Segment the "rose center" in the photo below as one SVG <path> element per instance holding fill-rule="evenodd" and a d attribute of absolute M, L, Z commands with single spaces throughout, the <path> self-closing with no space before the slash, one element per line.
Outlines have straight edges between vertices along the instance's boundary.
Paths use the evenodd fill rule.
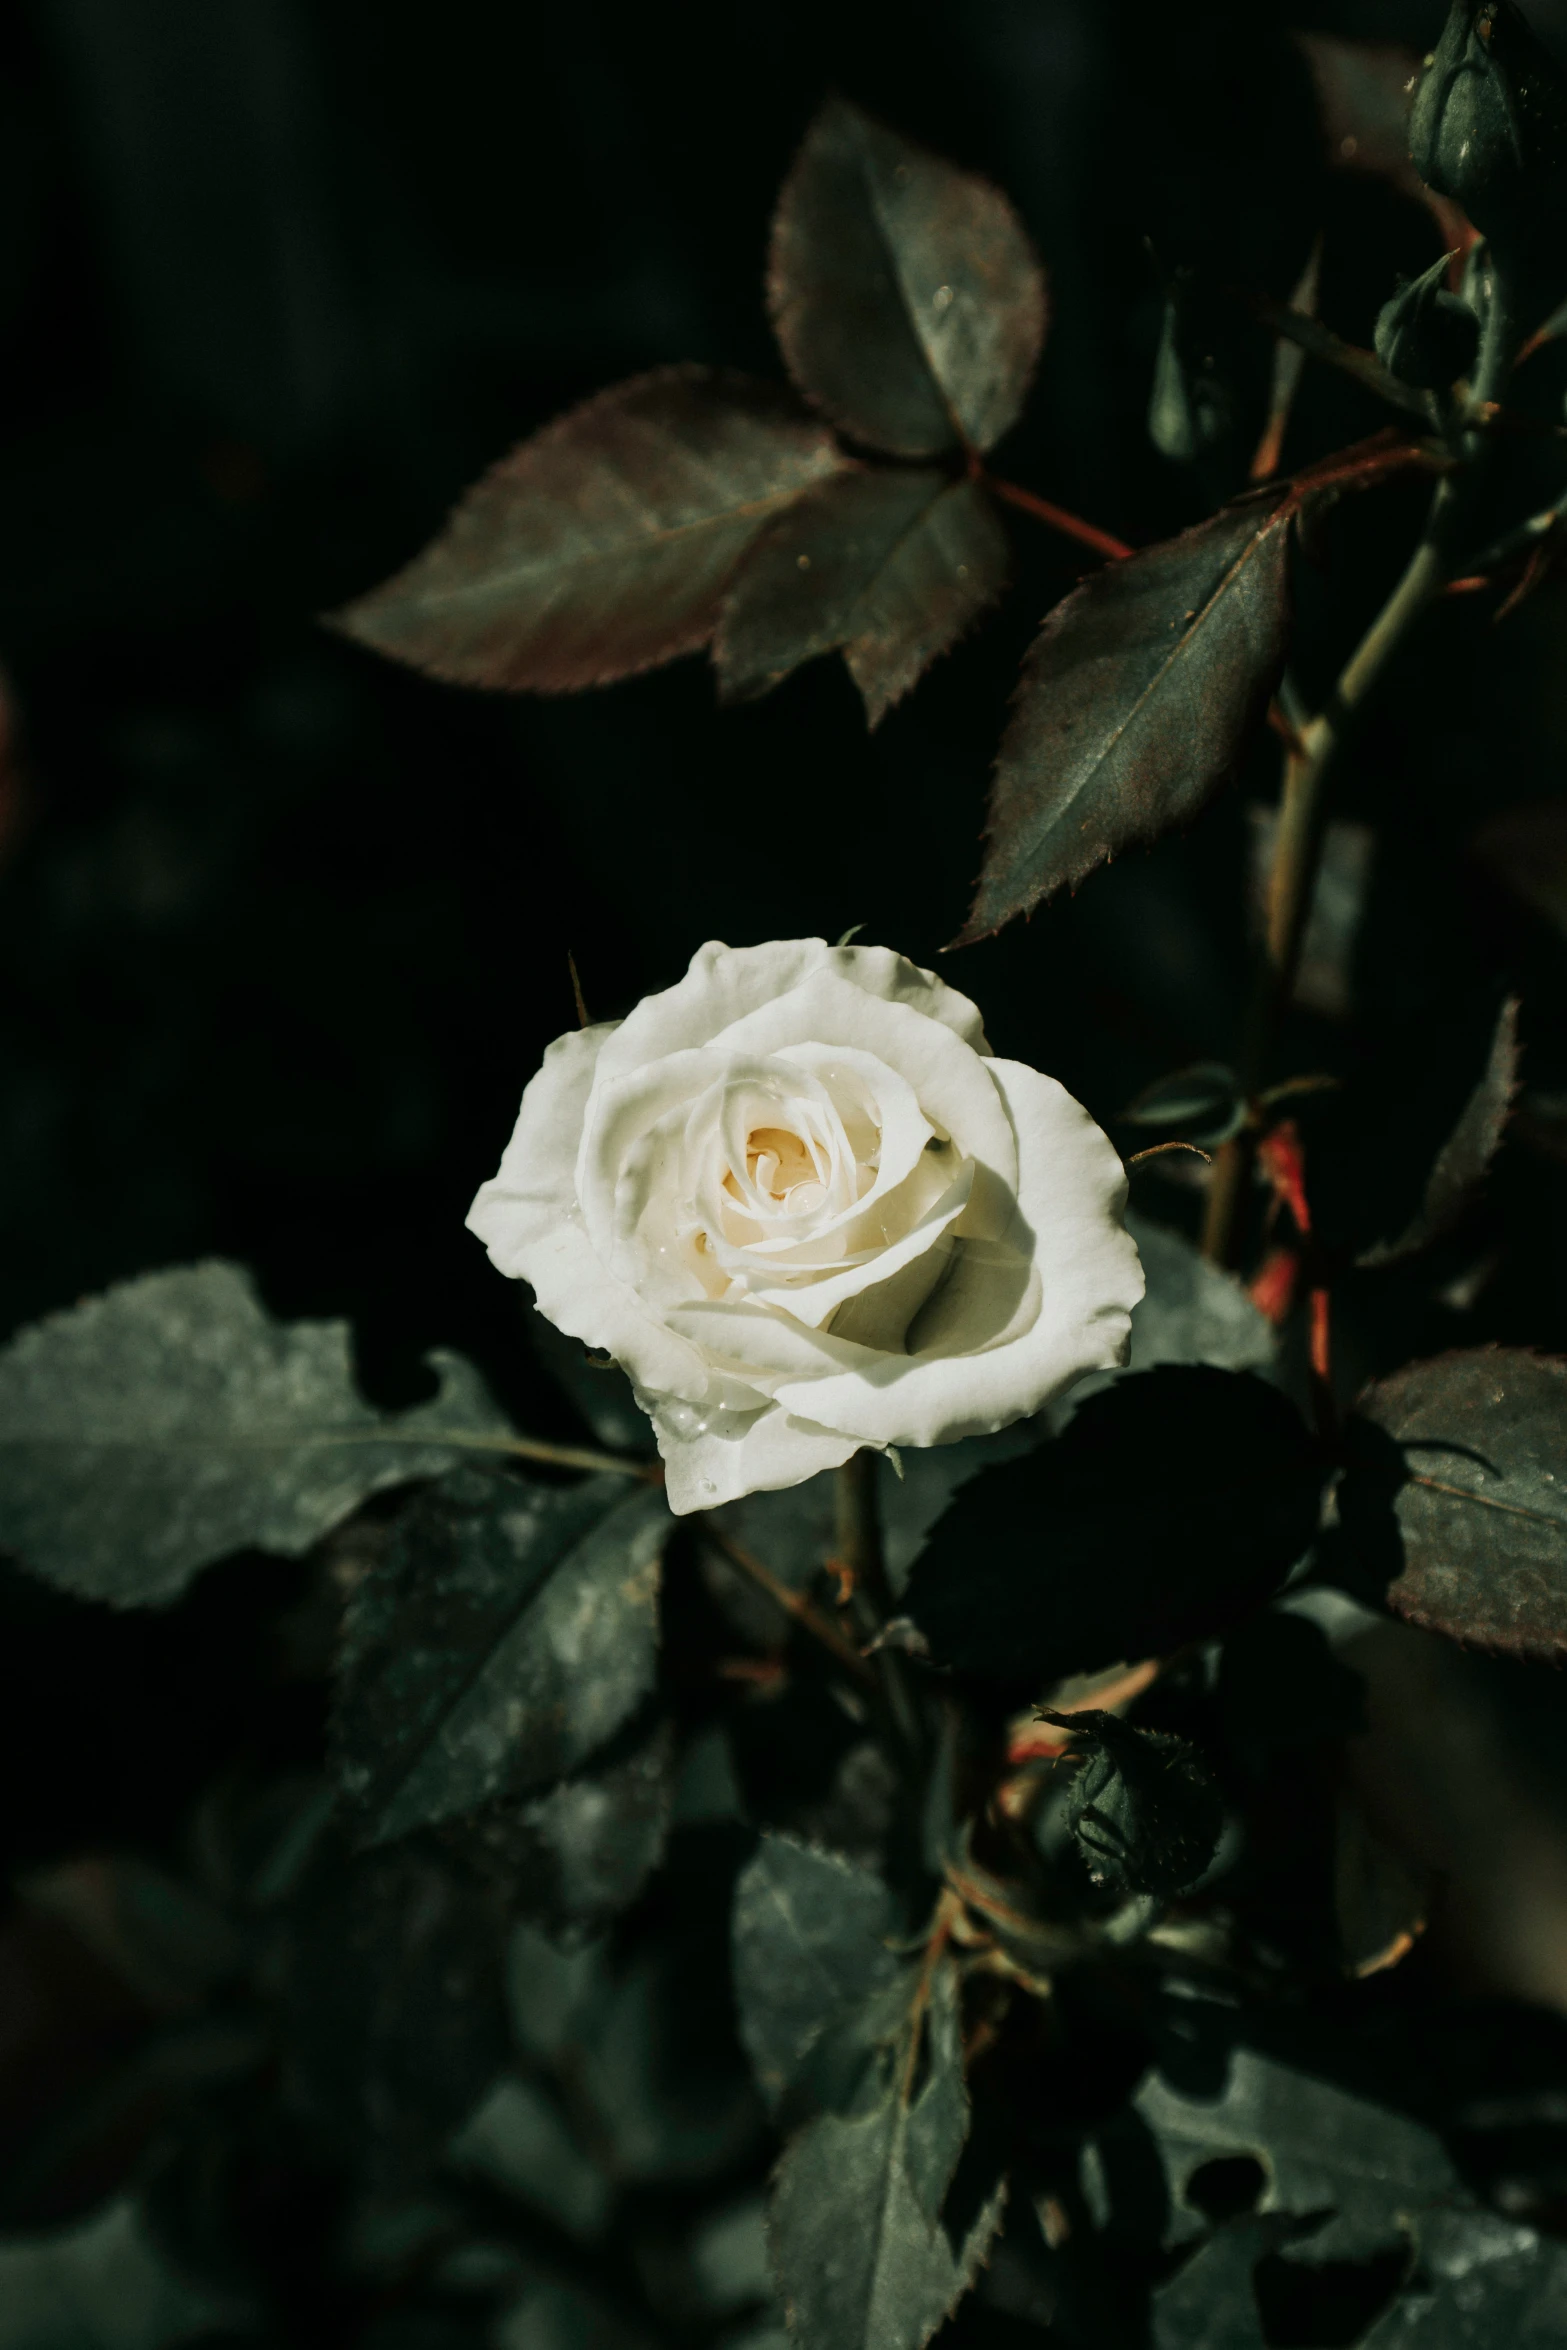
<path fill-rule="evenodd" d="M 753 1128 L 746 1137 L 746 1172 L 755 1190 L 788 1214 L 804 1214 L 820 1206 L 826 1195 L 820 1167 L 801 1135 L 779 1127 Z M 736 1190 L 732 1174 L 727 1183 L 732 1193 Z"/>

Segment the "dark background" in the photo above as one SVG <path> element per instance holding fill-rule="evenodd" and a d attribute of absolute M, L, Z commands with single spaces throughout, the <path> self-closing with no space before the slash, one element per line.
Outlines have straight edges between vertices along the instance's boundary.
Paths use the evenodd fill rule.
<path fill-rule="evenodd" d="M 871 738 L 839 665 L 817 664 L 758 707 L 721 714 L 699 662 L 579 700 L 508 702 L 429 685 L 334 638 L 317 618 L 409 557 L 476 473 L 522 435 L 603 382 L 682 356 L 777 373 L 759 286 L 770 204 L 809 114 L 832 85 L 1008 189 L 1050 266 L 1055 318 L 1036 397 L 1000 468 L 1138 542 L 1206 512 L 1216 489 L 1155 455 L 1143 425 L 1160 317 L 1157 258 L 1284 294 L 1325 226 L 1327 317 L 1362 343 L 1394 276 L 1434 256 L 1427 218 L 1377 183 L 1328 174 L 1291 24 L 1430 46 L 1441 0 L 1177 7 L 1141 0 L 923 0 L 923 4 L 533 7 L 478 0 L 35 0 L 0 17 L 0 653 L 8 680 L 0 828 L 0 1329 L 144 1269 L 218 1252 L 252 1264 L 275 1311 L 351 1317 L 373 1391 L 408 1396 L 432 1342 L 473 1353 L 537 1426 L 561 1424 L 519 1341 L 518 1302 L 462 1228 L 544 1044 L 572 1020 L 568 946 L 596 1017 L 675 977 L 701 939 L 866 931 L 928 961 L 962 921 L 1003 705 L 1032 626 L 1078 575 L 1073 547 L 1019 524 L 1017 596 Z M 1370 1026 L 1517 966 L 1530 982 L 1532 1075 L 1553 1079 L 1560 948 L 1468 871 L 1462 846 L 1486 812 L 1561 789 L 1563 608 L 1547 593 L 1493 640 L 1482 612 L 1445 611 L 1389 696 L 1340 804 L 1388 823 L 1359 977 Z M 246 1672 L 277 1571 L 235 1567 L 167 1624 L 117 1623 L 11 1580 L 0 1593 L 11 1842 L 21 1857 L 171 1816 L 218 1751 L 315 1737 Z M 1104 1117 L 1163 1069 L 1232 1047 L 1246 965 L 1241 803 L 1230 798 L 1186 837 L 1093 878 L 1078 898 L 947 966 L 983 1002 L 996 1044 L 1055 1071 Z M 1346 513 L 1327 570 L 1303 578 L 1301 664 L 1319 686 L 1395 572 L 1417 507 L 1397 489 Z M 1544 1163 L 1515 1182 L 1539 1239 L 1461 1334 L 1567 1338 L 1560 1176 Z M 1310 377 L 1290 448 L 1304 457 L 1382 421 L 1352 386 Z"/>

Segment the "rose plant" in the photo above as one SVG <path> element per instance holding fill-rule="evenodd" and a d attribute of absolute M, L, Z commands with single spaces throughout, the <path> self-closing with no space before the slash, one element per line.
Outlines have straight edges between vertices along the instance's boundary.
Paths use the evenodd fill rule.
<path fill-rule="evenodd" d="M 1151 443 L 1181 477 L 1186 524 L 1137 547 L 994 467 L 1026 404 L 1052 313 L 1043 263 L 1005 195 L 841 97 L 821 106 L 780 191 L 766 289 L 788 383 L 662 364 L 567 411 L 486 474 L 424 554 L 336 617 L 340 634 L 449 684 L 550 693 L 611 682 L 706 647 L 728 704 L 840 651 L 873 727 L 1000 601 L 1025 520 L 1077 566 L 1029 643 L 998 747 L 978 889 L 955 948 L 1038 914 L 1013 962 L 943 964 L 1025 1038 L 1038 999 L 1005 978 L 1083 937 L 1064 899 L 1129 850 L 1188 828 L 1212 852 L 1182 949 L 1210 980 L 1251 954 L 1249 998 L 1194 1058 L 1146 1001 L 1133 1083 L 1116 1057 L 1138 898 L 1080 993 L 1097 1120 L 1049 1075 L 992 1049 L 970 996 L 887 946 L 807 937 L 700 947 L 682 978 L 551 1044 L 470 1219 L 517 1308 L 482 1369 L 439 1352 L 424 1397 L 392 1410 L 361 1393 L 344 1324 L 276 1319 L 232 1264 L 150 1271 L 44 1319 L 0 1351 L 0 1544 L 67 1604 L 163 1608 L 236 1553 L 293 1561 L 275 1643 L 332 1713 L 314 1770 L 269 1765 L 214 1786 L 187 1836 L 19 1889 L 142 2002 L 129 2079 L 49 2129 L 0 2181 L 0 2350 L 324 2340 L 395 2350 L 920 2350 L 943 2326 L 967 2350 L 1542 2343 L 1562 2333 L 1567 2096 L 1549 1932 L 1530 1922 L 1507 1966 L 1474 1920 L 1507 1855 L 1550 1851 L 1535 1777 L 1488 1778 L 1481 1718 L 1550 1714 L 1527 1668 L 1567 1657 L 1567 1359 L 1535 1350 L 1567 1141 L 1546 947 L 1522 1004 L 1490 889 L 1562 922 L 1560 802 L 1442 817 L 1402 751 L 1422 631 L 1450 672 L 1504 658 L 1476 615 L 1544 614 L 1565 529 L 1567 76 L 1516 0 L 1456 0 L 1431 59 L 1311 32 L 1278 65 L 1315 104 L 1311 224 L 1283 277 L 1164 253 L 1143 350 Z M 1475 985 L 1456 1013 L 1413 975 L 1416 898 L 1445 965 L 1462 929 Z M 1236 892 L 1244 829 L 1256 870 L 1212 956 L 1202 928 Z M 1378 603 L 1366 513 L 1400 558 Z M 74 2177 L 117 2182 L 96 2216 L 70 2205 Z M 1503 1207 L 1535 1217 L 1514 1279 Z M 1521 1020 L 1548 1079 L 1521 1095 Z M 1472 1985 L 1537 2004 L 1463 2006 Z"/>

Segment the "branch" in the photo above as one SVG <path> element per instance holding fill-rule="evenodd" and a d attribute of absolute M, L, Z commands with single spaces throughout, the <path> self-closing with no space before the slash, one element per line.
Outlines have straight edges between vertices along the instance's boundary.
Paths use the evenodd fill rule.
<path fill-rule="evenodd" d="M 1050 501 L 1012 482 L 981 470 L 976 477 L 999 499 L 1029 514 L 1049 527 L 1089 547 L 1108 560 L 1126 559 L 1136 551 L 1133 547 Z"/>
<path fill-rule="evenodd" d="M 775 1604 L 830 1651 L 839 1662 L 865 1683 L 875 1683 L 875 1672 L 856 1647 L 814 1603 L 782 1581 L 754 1555 L 730 1537 L 710 1516 L 703 1520 L 703 1533 L 715 1548 Z"/>

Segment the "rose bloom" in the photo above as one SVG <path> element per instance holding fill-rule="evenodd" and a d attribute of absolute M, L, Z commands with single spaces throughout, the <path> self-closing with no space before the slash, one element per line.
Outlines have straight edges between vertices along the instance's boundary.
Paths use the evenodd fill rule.
<path fill-rule="evenodd" d="M 480 1190 L 468 1220 L 502 1273 L 529 1281 L 547 1318 L 623 1366 L 656 1430 L 671 1508 L 681 1514 L 801 1481 L 844 1462 L 860 1447 L 932 1446 L 1006 1425 L 1049 1404 L 1084 1374 L 1123 1363 L 1143 1279 L 1136 1247 L 1124 1229 L 1125 1170 L 1106 1136 L 1055 1080 L 992 1055 L 975 1006 L 940 980 L 886 949 L 806 940 L 701 948 L 681 982 L 642 1001 L 625 1020 L 562 1036 L 529 1086 L 498 1174 Z"/>

